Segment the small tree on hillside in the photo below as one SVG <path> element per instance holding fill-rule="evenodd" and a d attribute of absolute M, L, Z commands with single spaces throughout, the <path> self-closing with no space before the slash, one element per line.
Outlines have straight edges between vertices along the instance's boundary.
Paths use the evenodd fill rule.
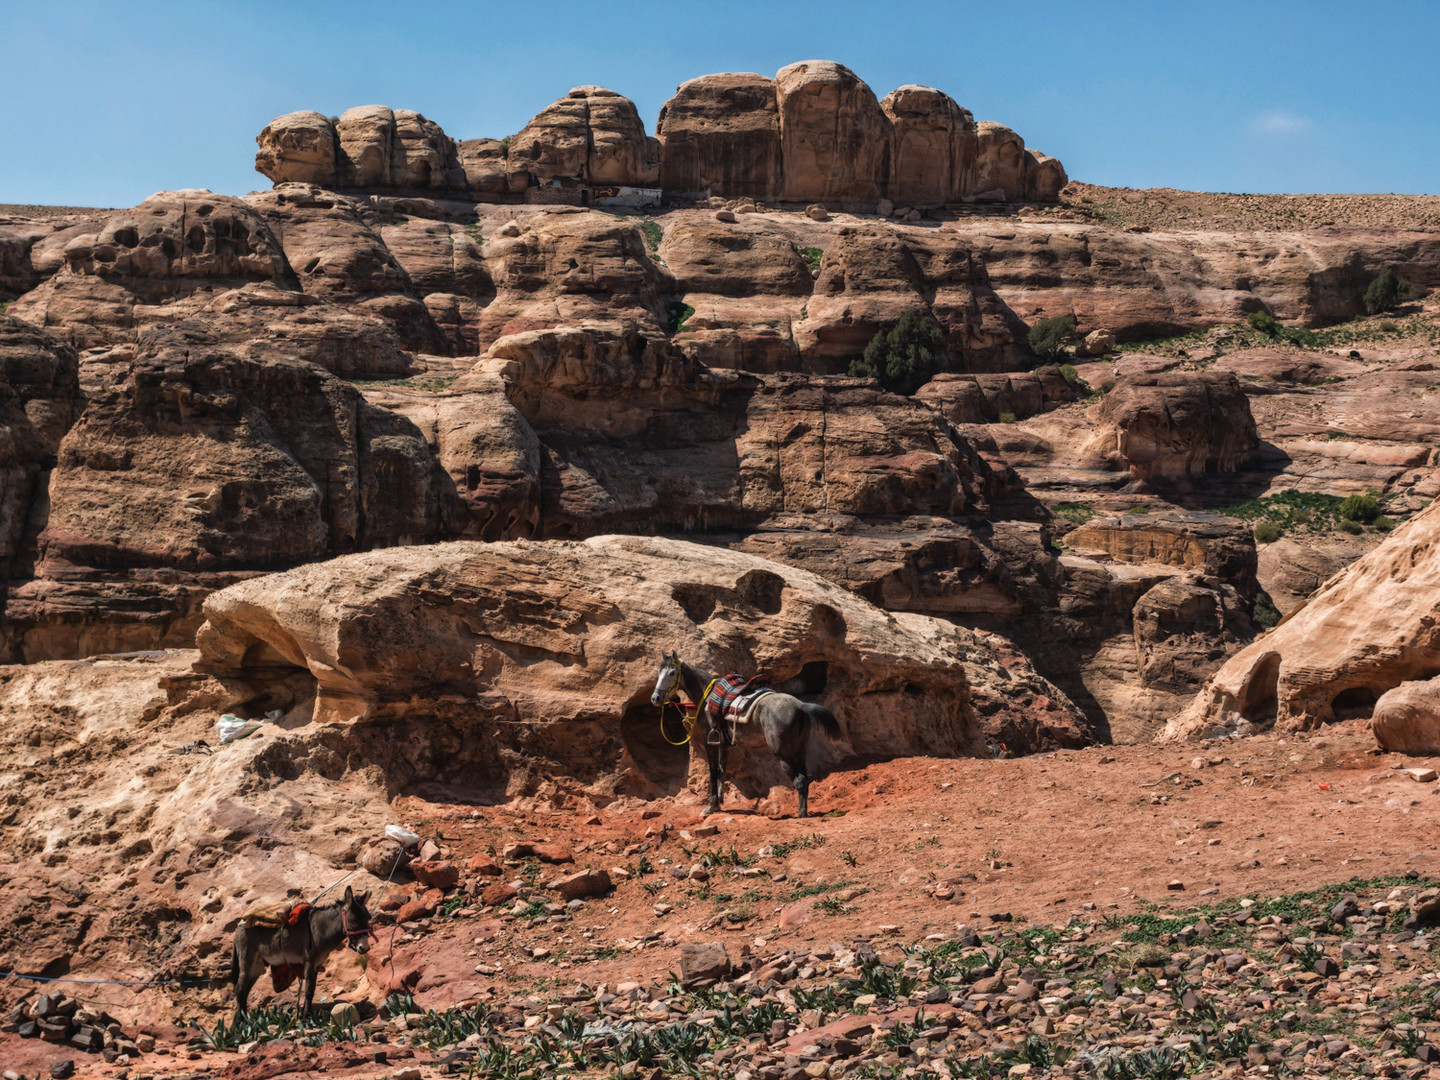
<path fill-rule="evenodd" d="M 1073 340 L 1077 325 L 1074 316 L 1065 315 L 1043 319 L 1034 324 L 1028 331 L 1027 342 L 1031 350 L 1043 360 L 1053 361 L 1060 355 L 1064 346 Z"/>
<path fill-rule="evenodd" d="M 1411 295 L 1412 289 L 1410 283 L 1399 277 L 1391 267 L 1384 267 L 1366 289 L 1363 300 L 1366 313 L 1372 315 L 1380 312 L 1394 310 L 1400 303 Z"/>
<path fill-rule="evenodd" d="M 910 395 L 944 368 L 946 358 L 944 333 L 936 321 L 922 312 L 908 311 L 895 324 L 878 332 L 867 345 L 862 357 L 852 360 L 849 369 L 850 376 L 876 378 L 886 390 L 899 394 Z"/>

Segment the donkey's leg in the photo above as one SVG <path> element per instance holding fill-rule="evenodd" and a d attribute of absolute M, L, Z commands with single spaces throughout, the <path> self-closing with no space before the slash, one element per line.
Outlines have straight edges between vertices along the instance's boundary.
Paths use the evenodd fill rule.
<path fill-rule="evenodd" d="M 312 1009 L 317 977 L 317 963 L 315 957 L 307 956 L 304 966 L 304 974 L 302 986 L 303 996 L 303 1007 L 300 1013 L 302 1020 L 307 1020 Z"/>
<path fill-rule="evenodd" d="M 796 771 L 794 776 L 793 783 L 798 793 L 799 801 L 799 818 L 808 818 L 808 795 L 809 779 L 804 771 Z"/>

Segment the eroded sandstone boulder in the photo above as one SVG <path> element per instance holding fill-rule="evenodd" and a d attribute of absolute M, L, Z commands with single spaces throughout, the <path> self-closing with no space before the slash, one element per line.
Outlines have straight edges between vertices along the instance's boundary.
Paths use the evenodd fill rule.
<path fill-rule="evenodd" d="M 279 117 L 269 123 L 256 138 L 258 146 L 255 169 L 275 183 L 298 182 L 334 187 L 338 181 L 336 162 L 337 136 L 334 122 L 315 111 L 300 111 Z"/>
<path fill-rule="evenodd" d="M 775 79 L 751 73 L 705 75 L 682 84 L 662 108 L 656 132 L 661 145 L 660 185 L 668 191 L 685 192 L 709 191 L 735 198 L 770 199 L 783 189 L 784 174 Z"/>
<path fill-rule="evenodd" d="M 973 190 L 978 137 L 973 116 L 943 92 L 930 87 L 908 85 L 891 92 L 880 104 L 891 124 L 892 136 L 887 197 L 897 203 L 924 207 L 941 205 Z"/>
<path fill-rule="evenodd" d="M 889 121 L 869 87 L 844 65 L 829 61 L 803 61 L 781 68 L 775 79 L 784 169 L 783 198 L 793 202 L 833 201 L 874 205 L 888 176 Z"/>
<path fill-rule="evenodd" d="M 149 302 L 221 283 L 238 285 L 250 281 L 283 282 L 287 269 L 284 253 L 263 218 L 242 200 L 199 190 L 159 192 L 132 209 L 113 212 L 94 233 L 77 234 L 64 247 L 64 264 L 72 274 L 95 277 L 122 287 Z"/>
<path fill-rule="evenodd" d="M 1208 472 L 1233 471 L 1260 446 L 1254 419 L 1242 386 L 1232 373 L 1169 371 L 1152 373 L 1136 370 L 1126 374 L 1101 401 L 1093 449 L 1140 480 L 1159 480 Z"/>
<path fill-rule="evenodd" d="M 1432 755 L 1440 752 L 1440 677 L 1424 680 L 1407 681 L 1383 693 L 1376 702 L 1371 724 L 1377 743 L 1382 750 L 1412 755 Z"/>
<path fill-rule="evenodd" d="M 508 144 L 507 167 L 511 191 L 524 191 L 527 186 L 560 178 L 609 185 L 652 186 L 659 178 L 659 144 L 647 135 L 633 102 L 611 90 L 593 85 L 575 88 L 534 117 Z"/>
<path fill-rule="evenodd" d="M 1026 197 L 1026 173 L 1028 160 L 1023 140 L 1016 132 L 1002 124 L 982 120 L 976 127 L 976 153 L 973 192 L 975 198 L 984 201 L 1019 201 Z"/>
<path fill-rule="evenodd" d="M 1430 678 L 1440 667 L 1440 619 L 1435 597 L 1440 596 L 1440 507 L 1427 508 L 1389 535 L 1381 545 L 1336 575 L 1275 628 L 1232 656 L 1183 711 L 1171 719 L 1162 736 L 1166 739 L 1204 738 L 1211 735 L 1276 728 L 1280 730 L 1312 729 L 1335 719 L 1371 715 L 1380 696 L 1402 684 Z"/>
<path fill-rule="evenodd" d="M 661 742 L 649 697 L 664 648 L 714 670 L 760 671 L 774 684 L 795 678 L 838 715 L 846 737 L 838 753 L 959 755 L 979 750 L 963 665 L 939 640 L 943 626 L 919 634 L 841 588 L 807 573 L 743 554 L 672 540 L 609 536 L 578 542 L 450 544 L 352 556 L 236 585 L 209 598 L 198 669 L 221 679 L 235 695 L 254 700 L 296 674 L 312 680 L 315 720 L 388 724 L 426 713 L 473 734 L 469 762 L 493 780 L 511 773 L 543 769 L 590 787 L 596 795 L 674 789 L 702 767 L 701 749 L 677 750 Z M 747 729 L 729 769 L 739 785 L 760 792 L 781 780 L 757 733 Z"/>

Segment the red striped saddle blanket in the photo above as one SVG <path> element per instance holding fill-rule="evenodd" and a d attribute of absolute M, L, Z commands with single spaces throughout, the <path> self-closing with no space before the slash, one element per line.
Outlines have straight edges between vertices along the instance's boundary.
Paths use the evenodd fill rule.
<path fill-rule="evenodd" d="M 750 710 L 763 697 L 774 692 L 768 687 L 754 685 L 758 677 L 747 678 L 737 673 L 730 673 L 716 680 L 703 703 L 705 708 L 729 723 L 746 723 Z"/>

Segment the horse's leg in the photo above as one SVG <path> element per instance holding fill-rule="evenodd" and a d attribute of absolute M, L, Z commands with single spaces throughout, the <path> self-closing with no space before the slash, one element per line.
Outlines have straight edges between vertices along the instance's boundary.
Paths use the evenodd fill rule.
<path fill-rule="evenodd" d="M 719 733 L 713 717 L 710 721 L 706 737 L 706 750 L 709 779 L 709 802 L 701 816 L 707 816 L 720 810 L 723 792 L 723 775 L 724 771 L 723 752 L 723 743 L 711 741 L 711 733 Z"/>
<path fill-rule="evenodd" d="M 804 771 L 796 771 L 794 776 L 793 783 L 798 793 L 799 801 L 799 817 L 803 819 L 808 816 L 808 793 L 809 779 Z"/>

